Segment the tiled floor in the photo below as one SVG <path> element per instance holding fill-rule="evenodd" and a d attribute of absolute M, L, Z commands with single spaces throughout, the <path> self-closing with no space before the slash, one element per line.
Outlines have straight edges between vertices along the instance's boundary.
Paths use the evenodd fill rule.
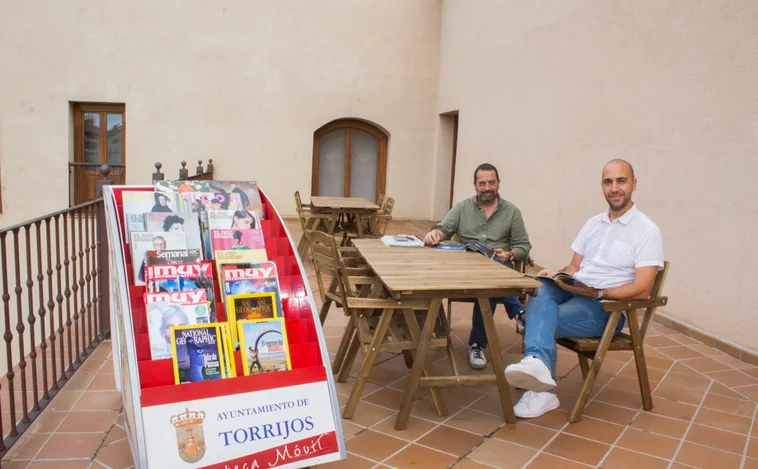
<path fill-rule="evenodd" d="M 580 388 L 580 372 L 574 355 L 560 351 L 558 392 L 562 408 L 537 419 L 504 426 L 494 388 L 450 388 L 443 390 L 450 412 L 445 418 L 437 415 L 428 393 L 418 393 L 409 426 L 405 431 L 394 431 L 393 424 L 407 372 L 402 358 L 384 353 L 374 369 L 353 420 L 342 420 L 349 459 L 323 468 L 448 468 L 464 469 L 525 467 L 536 468 L 602 467 L 607 468 L 758 468 L 758 429 L 754 424 L 758 394 L 758 369 L 655 323 L 646 345 L 650 378 L 654 391 L 654 411 L 642 411 L 633 361 L 627 352 L 610 352 L 594 393 L 579 424 L 567 424 L 567 414 Z M 3 460 L 2 468 L 125 468 L 133 466 L 119 410 L 122 404 L 114 388 L 110 342 L 104 342 Z M 466 369 L 466 341 L 470 325 L 470 306 L 458 305 L 453 310 L 453 330 L 459 362 Z M 520 338 L 500 308 L 495 319 L 507 363 L 520 359 Z M 324 331 L 331 353 L 336 349 L 346 319 L 336 307 L 330 313 Z M 418 222 L 392 222 L 390 232 L 423 234 L 429 225 Z M 337 385 L 340 403 L 344 405 L 351 387 L 351 383 Z M 438 358 L 438 366 L 446 367 L 446 357 Z M 316 283 L 311 270 L 311 283 L 317 295 Z"/>

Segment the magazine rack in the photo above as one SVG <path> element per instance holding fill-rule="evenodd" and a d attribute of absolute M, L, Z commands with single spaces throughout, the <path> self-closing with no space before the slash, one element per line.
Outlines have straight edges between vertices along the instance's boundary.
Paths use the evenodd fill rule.
<path fill-rule="evenodd" d="M 283 309 L 292 365 L 292 370 L 196 383 L 174 385 L 172 360 L 151 360 L 145 309 L 142 299 L 145 286 L 134 286 L 130 255 L 125 242 L 121 196 L 122 191 L 153 191 L 153 186 L 105 186 L 104 191 L 111 266 L 111 322 L 114 367 L 118 389 L 122 395 L 126 431 L 136 468 L 209 468 L 234 469 L 275 468 L 301 468 L 346 458 L 340 413 L 326 345 L 305 271 L 286 226 L 271 202 L 261 190 L 261 196 L 266 217 L 261 222 L 265 237 L 268 258 L 277 264 Z M 223 306 L 216 294 L 219 321 L 223 320 Z M 235 355 L 237 371 L 243 368 L 238 350 Z"/>

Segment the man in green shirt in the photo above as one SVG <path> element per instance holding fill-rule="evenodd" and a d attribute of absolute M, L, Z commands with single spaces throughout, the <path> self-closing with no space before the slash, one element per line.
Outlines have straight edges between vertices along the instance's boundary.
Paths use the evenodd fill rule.
<path fill-rule="evenodd" d="M 499 197 L 499 175 L 497 170 L 492 164 L 484 163 L 477 167 L 474 174 L 474 185 L 477 195 L 456 203 L 441 222 L 433 227 L 423 240 L 430 245 L 434 245 L 456 233 L 463 243 L 477 241 L 495 250 L 497 261 L 512 268 L 512 261 L 524 260 L 528 257 L 531 247 L 521 214 L 517 206 Z M 473 369 L 484 369 L 487 363 L 482 351 L 488 345 L 479 305 L 475 302 L 472 317 L 472 327 L 469 340 L 469 363 Z M 516 297 L 489 300 L 493 313 L 497 304 L 502 302 L 510 319 L 517 318 L 517 327 L 523 327 L 523 307 Z"/>

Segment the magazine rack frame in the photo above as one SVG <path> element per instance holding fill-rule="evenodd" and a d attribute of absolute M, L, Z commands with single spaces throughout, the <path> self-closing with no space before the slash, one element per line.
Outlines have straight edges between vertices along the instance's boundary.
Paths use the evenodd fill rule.
<path fill-rule="evenodd" d="M 111 322 L 114 370 L 117 388 L 122 396 L 127 437 L 136 469 L 175 468 L 243 469 L 266 468 L 303 468 L 347 458 L 339 406 L 325 339 L 305 270 L 291 235 L 279 213 L 261 189 L 266 218 L 262 223 L 270 261 L 276 259 L 293 366 L 293 370 L 198 383 L 174 385 L 171 360 L 150 360 L 147 333 L 140 333 L 146 325 L 141 307 L 143 287 L 133 287 L 129 254 L 125 242 L 121 196 L 122 191 L 153 191 L 153 186 L 104 186 L 104 197 L 110 254 Z M 241 370 L 240 355 L 236 353 L 237 370 Z"/>

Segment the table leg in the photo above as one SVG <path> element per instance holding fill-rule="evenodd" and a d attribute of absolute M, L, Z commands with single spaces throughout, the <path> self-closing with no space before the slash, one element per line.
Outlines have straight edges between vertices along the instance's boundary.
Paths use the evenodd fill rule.
<path fill-rule="evenodd" d="M 377 221 L 375 215 L 370 215 L 368 219 L 368 222 L 369 228 L 371 232 L 375 237 L 379 238 L 383 235 L 380 232 Z"/>
<path fill-rule="evenodd" d="M 365 383 L 366 378 L 368 377 L 377 355 L 383 343 L 395 309 L 384 309 L 374 333 L 373 337 L 360 371 L 351 391 L 350 396 L 343 411 L 342 417 L 348 419 L 352 418 L 360 399 Z"/>
<path fill-rule="evenodd" d="M 421 334 L 417 343 L 417 351 L 413 367 L 410 373 L 395 425 L 395 430 L 402 430 L 406 428 L 410 415 L 413 399 L 418 388 L 424 364 L 427 363 L 427 355 L 432 332 L 441 306 L 441 299 L 432 299 L 429 309 Z"/>
<path fill-rule="evenodd" d="M 502 357 L 496 329 L 488 298 L 478 298 L 478 300 L 482 316 L 489 348 L 491 353 L 493 366 L 502 407 L 505 419 L 507 423 L 516 423 L 516 418 L 514 412 L 508 385 L 504 375 L 504 363 Z"/>
<path fill-rule="evenodd" d="M 361 218 L 360 214 L 355 214 L 355 218 L 358 237 L 360 239 L 364 238 L 363 221 L 362 216 Z"/>
<path fill-rule="evenodd" d="M 332 215 L 331 223 L 329 225 L 327 233 L 332 236 L 336 228 L 339 218 L 339 213 L 333 212 Z"/>
<path fill-rule="evenodd" d="M 415 313 L 412 309 L 403 309 L 404 316 L 412 339 L 418 350 L 420 344 L 419 340 L 422 334 L 417 321 Z M 436 387 L 432 387 L 431 390 L 432 397 L 439 415 L 443 416 L 448 414 L 440 388 Z M 433 366 L 428 356 L 427 356 L 424 363 L 422 363 L 424 375 L 427 376 L 433 376 L 435 375 Z M 417 354 L 413 364 L 419 359 Z"/>

